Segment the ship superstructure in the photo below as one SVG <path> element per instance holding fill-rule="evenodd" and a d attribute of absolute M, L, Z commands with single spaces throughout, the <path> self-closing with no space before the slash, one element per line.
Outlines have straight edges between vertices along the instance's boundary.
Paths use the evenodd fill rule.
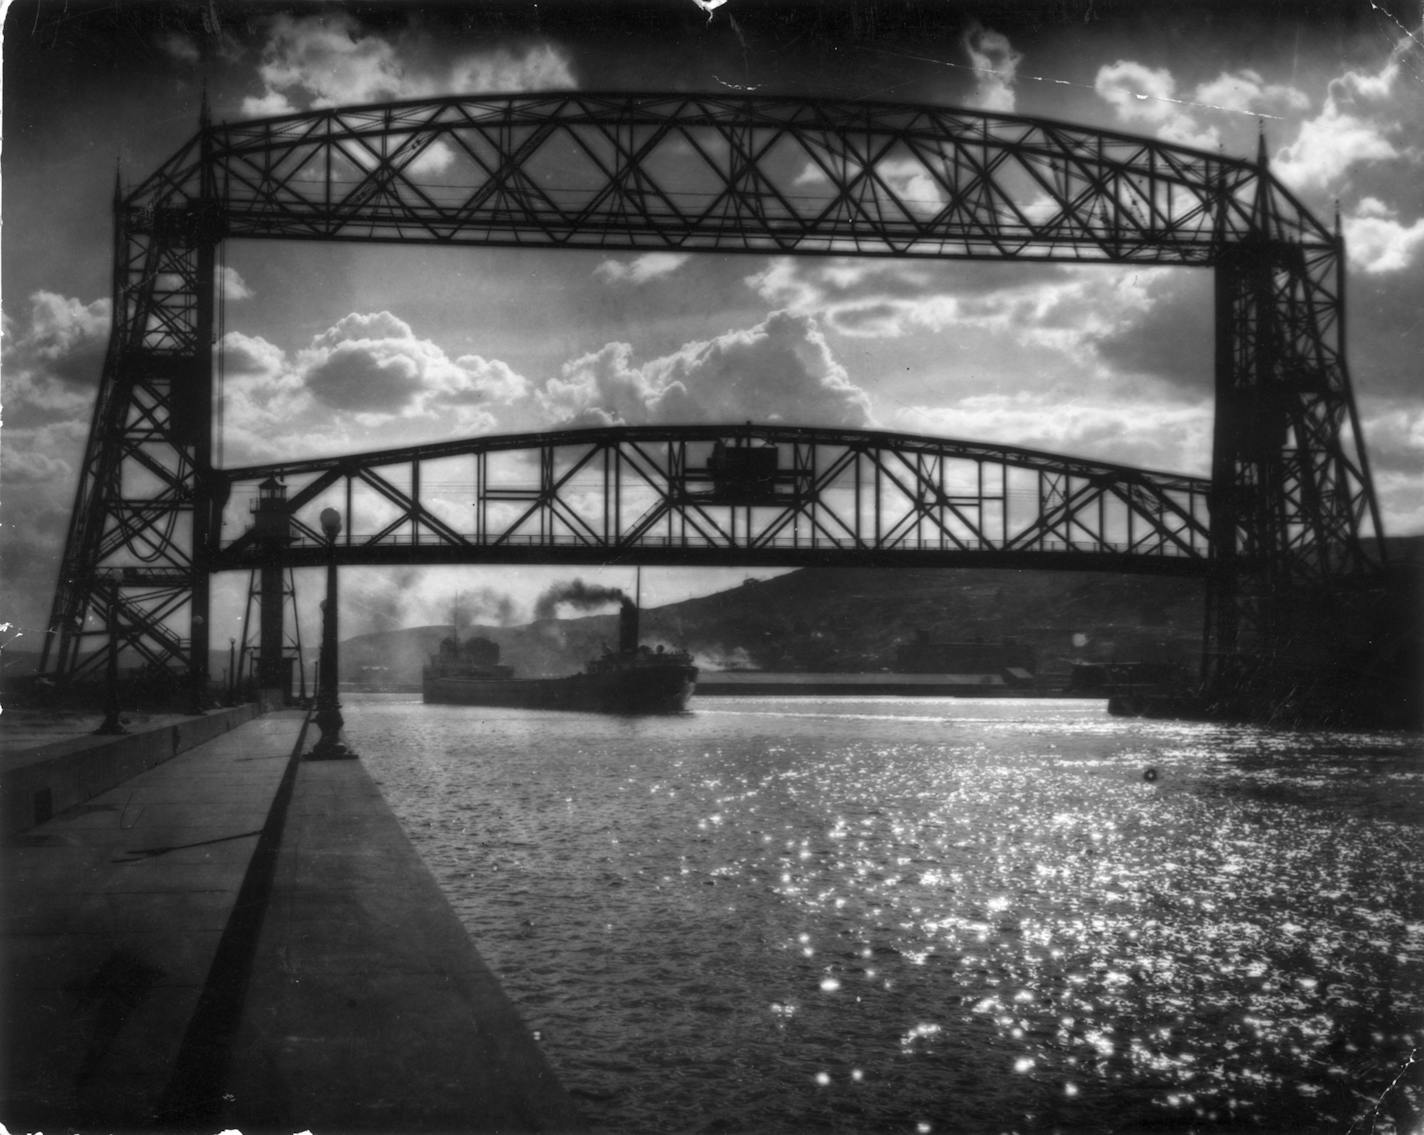
<path fill-rule="evenodd" d="M 544 708 L 632 714 L 675 713 L 685 710 L 695 688 L 698 672 L 689 653 L 659 646 L 655 649 L 639 643 L 639 607 L 625 596 L 621 601 L 618 648 L 590 661 L 581 673 L 555 678 L 516 678 L 511 667 L 500 664 L 500 647 L 482 636 L 460 642 L 456 633 L 443 640 L 423 672 L 424 702 L 433 703 Z"/>

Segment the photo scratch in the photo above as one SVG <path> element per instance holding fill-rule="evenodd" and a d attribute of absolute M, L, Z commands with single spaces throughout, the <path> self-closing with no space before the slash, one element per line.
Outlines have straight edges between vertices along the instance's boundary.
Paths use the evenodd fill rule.
<path fill-rule="evenodd" d="M 693 0 L 691 1 L 706 13 L 708 22 L 710 23 L 716 10 L 727 2 L 727 0 Z"/>
<path fill-rule="evenodd" d="M 865 50 L 1000 79 L 1007 82 L 1025 79 L 1044 84 L 1096 90 L 1094 85 L 1043 75 L 1024 74 L 1015 70 L 1004 70 L 954 62 L 944 59 L 913 54 L 880 47 L 866 47 Z M 1282 120 L 1284 116 L 1257 110 L 1248 110 L 1195 100 L 1179 98 L 1150 92 L 1136 91 L 1133 97 L 1142 102 L 1153 101 L 1250 117 Z"/>
<path fill-rule="evenodd" d="M 1374 0 L 1369 0 L 1371 10 L 1382 14 L 1395 24 L 1413 43 L 1418 44 L 1424 42 L 1421 38 L 1421 33 L 1424 33 L 1424 19 L 1421 19 L 1419 30 L 1412 30 L 1403 23 L 1389 10 Z"/>

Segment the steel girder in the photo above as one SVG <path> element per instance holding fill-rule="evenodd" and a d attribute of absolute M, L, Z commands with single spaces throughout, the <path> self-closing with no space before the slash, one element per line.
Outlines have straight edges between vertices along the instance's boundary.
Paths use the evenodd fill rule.
<path fill-rule="evenodd" d="M 101 604 L 99 574 L 114 567 L 136 575 L 122 598 L 126 623 L 148 633 L 154 656 L 205 668 L 207 575 L 219 552 L 216 533 L 224 480 L 211 475 L 213 254 L 224 239 L 329 240 L 541 247 L 1168 264 L 1213 268 L 1218 279 L 1218 418 L 1213 470 L 1212 587 L 1208 637 L 1218 652 L 1236 653 L 1248 639 L 1270 640 L 1276 585 L 1305 576 L 1329 588 L 1374 570 L 1379 522 L 1343 360 L 1342 243 L 1275 181 L 1264 164 L 1056 122 L 916 105 L 754 96 L 569 93 L 447 98 L 326 110 L 234 124 L 201 123 L 198 135 L 116 204 L 114 324 L 56 593 L 43 668 L 70 675 L 95 662 L 81 647 L 98 633 L 85 618 Z M 191 643 L 168 631 L 169 616 L 188 606 Z M 1066 488 L 1055 515 L 1076 515 Z"/>
<path fill-rule="evenodd" d="M 749 96 L 589 94 L 573 93 L 450 98 L 346 108 L 211 127 L 211 153 L 229 237 L 773 253 L 1210 264 L 1223 238 L 1249 233 L 1259 172 L 1249 163 L 1145 139 L 1040 120 L 916 105 Z M 192 193 L 200 175 L 198 147 L 188 146 L 129 195 L 136 223 L 152 224 Z M 1297 220 L 1303 235 L 1315 227 L 1303 212 Z"/>
<path fill-rule="evenodd" d="M 1174 574 L 1205 574 L 1209 553 L 1208 481 L 1007 447 L 874 431 L 777 426 L 725 426 L 604 428 L 486 437 L 356 455 L 229 469 L 223 475 L 234 510 L 271 476 L 285 482 L 292 538 L 287 557 L 295 565 L 323 563 L 326 542 L 311 520 L 323 506 L 336 505 L 348 518 L 336 554 L 345 563 L 554 562 L 643 562 L 777 565 L 834 562 L 897 564 L 1059 565 Z M 719 475 L 715 452 L 729 448 L 743 454 L 775 454 L 769 472 L 753 483 Z M 236 568 L 258 564 L 264 552 L 255 531 L 248 530 L 215 553 L 215 566 Z"/>

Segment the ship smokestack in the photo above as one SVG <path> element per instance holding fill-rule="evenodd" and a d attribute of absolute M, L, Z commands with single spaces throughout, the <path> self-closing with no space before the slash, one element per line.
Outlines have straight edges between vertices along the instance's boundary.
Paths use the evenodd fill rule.
<path fill-rule="evenodd" d="M 621 596 L 619 652 L 630 653 L 637 651 L 639 639 L 639 611 L 637 605 L 626 596 Z"/>

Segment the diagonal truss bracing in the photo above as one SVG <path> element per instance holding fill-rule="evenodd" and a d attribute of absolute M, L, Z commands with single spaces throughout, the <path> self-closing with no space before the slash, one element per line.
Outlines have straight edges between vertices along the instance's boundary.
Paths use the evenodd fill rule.
<path fill-rule="evenodd" d="M 872 431 L 745 425 L 603 428 L 477 438 L 402 449 L 230 469 L 222 475 L 235 520 L 269 477 L 284 482 L 293 539 L 287 554 L 291 564 L 322 563 L 326 545 L 312 520 L 323 507 L 338 506 L 349 519 L 338 541 L 338 558 L 346 563 L 589 562 L 636 559 L 641 562 L 784 565 L 834 561 L 893 564 L 1043 564 L 1179 574 L 1206 574 L 1209 553 L 1208 480 L 1067 458 L 1018 448 Z M 218 568 L 254 566 L 264 553 L 258 534 L 233 522 L 234 536 L 213 557 Z M 729 452 L 757 475 L 726 472 Z"/>
<path fill-rule="evenodd" d="M 328 110 L 207 129 L 228 238 L 350 240 L 824 254 L 1212 263 L 1223 235 L 1249 232 L 1259 172 L 1249 163 L 1135 137 L 1016 117 L 917 105 L 736 96 L 567 93 L 453 98 Z M 190 145 L 129 196 L 129 221 L 136 229 L 157 226 L 177 202 L 195 198 L 203 157 Z M 1297 219 L 1301 235 L 1328 238 L 1303 212 Z"/>
<path fill-rule="evenodd" d="M 233 477 L 212 467 L 213 272 L 225 240 L 301 240 L 1181 265 L 1213 270 L 1217 283 L 1217 416 L 1212 470 L 1208 639 L 1215 656 L 1282 649 L 1277 597 L 1303 585 L 1327 594 L 1369 579 L 1379 565 L 1379 521 L 1344 358 L 1343 243 L 1273 178 L 1262 154 L 1250 161 L 1069 124 L 933 106 L 738 95 L 552 93 L 444 98 L 343 108 L 227 124 L 201 120 L 199 133 L 131 192 L 115 195 L 114 327 L 83 462 L 42 667 L 65 676 L 95 667 L 105 635 L 96 614 L 115 595 L 123 626 L 147 640 L 150 656 L 188 667 L 198 682 L 206 660 L 208 573 L 241 560 L 240 540 L 223 545 L 221 519 Z M 750 516 L 672 486 L 611 526 L 575 488 L 600 465 L 651 486 L 687 484 L 661 441 L 631 437 L 602 447 L 570 474 L 557 454 L 534 486 L 489 484 L 473 530 L 366 455 L 316 473 L 295 497 L 311 501 L 334 486 L 383 501 L 390 516 L 367 534 L 372 555 L 404 538 L 451 556 L 537 537 L 602 554 L 649 556 L 655 544 L 769 556 L 789 540 L 843 556 L 973 542 L 1013 556 L 1108 539 L 1097 512 L 1133 518 L 1118 543 L 1145 560 L 1202 563 L 1198 512 L 1157 491 L 1153 475 L 1092 480 L 1061 465 L 1036 471 L 1034 519 L 1018 530 L 988 526 L 984 494 L 937 487 L 949 452 L 899 451 L 882 440 L 826 448 L 787 440 L 800 499 Z M 850 483 L 872 511 L 897 494 L 906 504 L 890 523 L 830 507 Z M 605 510 L 634 508 L 610 488 Z M 1022 469 L 1000 454 L 985 467 Z"/>

